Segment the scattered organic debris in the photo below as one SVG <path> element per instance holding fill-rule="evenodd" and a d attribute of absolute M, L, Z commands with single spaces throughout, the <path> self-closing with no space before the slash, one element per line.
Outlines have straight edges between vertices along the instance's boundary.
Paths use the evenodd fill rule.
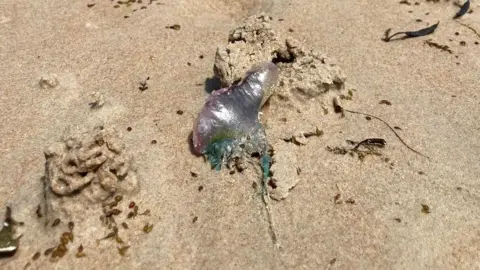
<path fill-rule="evenodd" d="M 192 221 L 193 224 L 197 222 L 198 218 L 199 217 L 195 216 Z"/>
<path fill-rule="evenodd" d="M 476 29 L 469 25 L 458 21 L 456 21 L 456 22 L 465 27 L 469 29 L 474 32 L 477 37 L 480 38 L 480 34 Z"/>
<path fill-rule="evenodd" d="M 150 216 L 151 213 L 149 209 L 146 210 L 142 213 L 138 214 L 141 215 Z"/>
<path fill-rule="evenodd" d="M 430 39 L 428 40 L 426 40 L 425 43 L 431 47 L 433 47 L 449 53 L 451 54 L 454 52 L 448 47 L 450 46 L 445 45 L 441 45 L 435 42 Z"/>
<path fill-rule="evenodd" d="M 33 255 L 32 260 L 37 260 L 41 255 L 41 253 L 39 252 L 37 252 Z"/>
<path fill-rule="evenodd" d="M 91 101 L 89 104 L 90 108 L 93 109 L 97 109 L 102 107 L 105 103 L 105 98 L 103 94 L 97 91 L 90 94 Z"/>
<path fill-rule="evenodd" d="M 412 38 L 424 36 L 428 35 L 433 33 L 440 23 L 438 21 L 437 23 L 426 28 L 418 30 L 419 31 L 408 31 L 398 32 L 393 34 L 389 36 L 390 30 L 392 29 L 387 29 L 386 33 L 385 31 L 385 36 L 382 40 L 386 42 L 388 42 L 395 36 L 403 34 L 406 35 L 404 38 Z"/>
<path fill-rule="evenodd" d="M 167 26 L 164 28 L 170 29 L 177 30 L 177 31 L 181 29 L 181 26 L 178 24 L 174 24 L 172 25 Z"/>
<path fill-rule="evenodd" d="M 77 252 L 75 255 L 77 258 L 85 257 L 87 255 L 84 252 L 84 248 L 82 244 L 78 247 Z"/>
<path fill-rule="evenodd" d="M 425 214 L 427 214 L 431 213 L 430 208 L 428 205 L 422 204 L 420 205 L 422 205 L 422 209 L 421 212 Z"/>
<path fill-rule="evenodd" d="M 14 254 L 18 248 L 19 242 L 21 235 L 15 239 L 13 237 L 15 230 L 13 226 L 21 224 L 17 222 L 12 218 L 11 212 L 11 208 L 7 205 L 6 210 L 5 218 L 3 222 L 3 227 L 0 233 L 0 255 L 5 255 L 10 256 Z"/>
<path fill-rule="evenodd" d="M 343 202 L 339 199 L 341 198 L 341 193 L 337 193 L 334 197 L 334 203 L 336 204 L 340 204 Z"/>
<path fill-rule="evenodd" d="M 335 257 L 331 259 L 328 264 L 327 269 L 328 270 L 329 269 L 336 263 L 337 259 L 336 257 Z"/>
<path fill-rule="evenodd" d="M 129 212 L 127 218 L 132 219 L 130 218 L 135 218 L 138 214 L 138 206 L 136 205 L 134 205 L 133 210 L 134 208 L 133 212 Z"/>
<path fill-rule="evenodd" d="M 368 139 L 363 141 L 359 143 L 353 141 L 347 140 L 348 143 L 356 145 L 353 149 L 348 149 L 344 147 L 340 147 L 336 146 L 337 147 L 326 146 L 326 150 L 335 154 L 343 155 L 350 154 L 351 156 L 355 156 L 356 155 L 360 161 L 364 160 L 366 156 L 372 155 L 377 156 L 381 156 L 382 154 L 376 151 L 372 146 L 383 147 L 384 145 L 382 141 L 380 141 L 384 139 L 378 139 L 374 138 L 372 139 Z M 361 150 L 357 148 L 361 145 L 367 146 L 367 150 Z"/>
<path fill-rule="evenodd" d="M 113 228 L 115 229 L 114 230 L 110 232 L 105 236 L 99 239 L 97 239 L 97 246 L 100 242 L 100 241 L 108 239 L 113 238 L 117 235 L 118 232 L 118 228 L 116 227 Z M 115 228 L 116 228 L 117 228 L 116 230 Z"/>
<path fill-rule="evenodd" d="M 348 198 L 345 202 L 345 203 L 350 204 L 355 204 L 355 200 L 352 198 Z"/>
<path fill-rule="evenodd" d="M 96 5 L 94 4 L 96 3 L 91 3 L 93 4 L 87 4 L 87 7 L 90 8 Z"/>
<path fill-rule="evenodd" d="M 66 245 L 67 244 L 69 243 L 67 242 L 73 242 L 74 236 L 72 232 L 64 232 L 61 237 L 61 242 Z"/>
<path fill-rule="evenodd" d="M 454 19 L 456 19 L 462 16 L 467 13 L 468 10 L 470 6 L 470 0 L 467 0 L 461 7 L 459 11 L 455 14 Z"/>
<path fill-rule="evenodd" d="M 65 244 L 60 243 L 57 247 L 55 247 L 51 254 L 51 258 L 53 259 L 57 258 L 61 258 L 66 254 L 68 250 Z"/>
<path fill-rule="evenodd" d="M 121 256 L 125 256 L 126 252 L 129 248 L 131 246 L 125 246 L 121 247 L 117 247 L 118 251 Z"/>
<path fill-rule="evenodd" d="M 143 81 L 142 81 L 138 84 L 140 84 L 139 90 L 143 92 L 144 91 L 148 89 L 147 81 L 151 78 L 149 77 L 148 77 Z"/>
<path fill-rule="evenodd" d="M 58 218 L 56 218 L 52 224 L 52 227 L 54 227 L 58 226 L 61 222 L 62 221 Z"/>
<path fill-rule="evenodd" d="M 136 12 L 138 10 L 146 10 L 148 5 L 152 5 L 156 0 L 149 0 L 148 3 L 143 3 L 148 1 L 138 0 L 126 0 L 114 1 L 112 0 L 113 4 L 114 2 L 113 8 L 118 8 L 121 6 L 119 5 L 124 5 L 125 7 L 130 8 L 132 12 Z M 163 3 L 156 3 L 156 5 L 163 5 Z"/>
<path fill-rule="evenodd" d="M 124 244 L 125 243 L 118 235 L 118 233 L 115 237 L 115 241 L 119 244 Z"/>
<path fill-rule="evenodd" d="M 319 127 L 315 127 L 315 131 L 307 132 L 302 132 L 298 134 L 294 135 L 289 138 L 282 139 L 286 142 L 291 142 L 297 145 L 306 145 L 307 141 L 306 139 L 313 136 L 318 137 L 322 136 L 325 133 L 321 130 L 317 128 Z"/>
<path fill-rule="evenodd" d="M 394 218 L 395 221 L 399 223 L 401 223 L 401 219 L 399 218 Z"/>
<path fill-rule="evenodd" d="M 385 30 L 384 33 L 384 37 L 382 39 L 383 41 L 388 42 L 389 36 L 390 36 L 391 28 L 389 28 Z"/>
<path fill-rule="evenodd" d="M 153 228 L 153 224 L 151 224 L 147 223 L 143 228 L 143 232 L 145 233 L 149 233 L 151 232 Z"/>
<path fill-rule="evenodd" d="M 37 206 L 36 213 L 36 214 L 38 218 L 42 218 L 43 217 L 42 208 L 40 204 Z"/>
<path fill-rule="evenodd" d="M 366 139 L 358 143 L 352 150 L 356 150 L 357 149 L 361 146 L 374 146 L 382 148 L 385 147 L 386 143 L 386 142 L 384 139 L 380 138 L 368 138 L 370 139 Z"/>
<path fill-rule="evenodd" d="M 403 0 L 398 3 L 400 4 L 410 5 L 409 6 L 412 4 L 410 2 L 406 0 Z"/>
<path fill-rule="evenodd" d="M 109 202 L 103 203 L 103 215 L 99 216 L 102 223 L 107 226 L 107 228 L 112 230 L 108 234 L 101 238 L 97 240 L 97 245 L 99 245 L 101 241 L 109 239 L 115 239 L 116 243 L 121 245 L 119 248 L 117 245 L 117 250 L 121 256 L 124 256 L 126 251 L 130 246 L 130 245 L 127 246 L 124 240 L 120 237 L 119 232 L 119 228 L 123 228 L 125 230 L 129 229 L 129 225 L 123 220 L 117 223 L 114 218 L 115 217 L 121 219 L 125 216 L 121 215 L 121 214 L 126 212 L 125 208 L 132 209 L 126 216 L 127 219 L 131 219 L 137 216 L 150 216 L 152 212 L 148 209 L 139 214 L 139 206 L 133 201 L 128 202 L 125 206 L 120 205 L 121 201 L 126 201 L 122 195 L 117 195 L 113 197 L 113 201 Z M 150 233 L 153 228 L 153 224 L 147 222 L 145 226 L 141 229 L 146 233 Z M 112 206 L 117 207 L 119 208 L 112 208 Z M 122 227 L 116 225 L 118 224 Z"/>
<path fill-rule="evenodd" d="M 44 256 L 48 256 L 52 253 L 55 248 L 53 247 L 54 248 L 49 248 L 45 250 L 44 255 Z"/>
<path fill-rule="evenodd" d="M 382 100 L 378 103 L 380 104 L 384 104 L 390 106 L 393 104 L 389 101 L 387 100 Z"/>
<path fill-rule="evenodd" d="M 135 202 L 133 201 L 132 200 L 129 204 L 128 208 L 132 209 L 133 208 L 136 206 Z"/>
<path fill-rule="evenodd" d="M 338 147 L 334 147 L 326 146 L 326 150 L 335 154 L 337 154 L 344 155 L 348 153 L 348 150 L 344 148 Z"/>
<path fill-rule="evenodd" d="M 380 118 L 376 116 L 365 113 L 345 109 L 338 104 L 336 105 L 341 107 L 339 109 L 342 113 L 345 111 L 354 114 L 358 114 L 370 117 L 378 120 L 385 124 L 395 135 L 400 141 L 403 145 L 413 152 L 428 159 L 430 159 L 431 158 L 427 156 L 414 149 L 407 144 L 398 134 L 393 127 L 390 126 L 387 122 Z M 330 151 L 328 148 L 326 149 Z M 335 106 L 335 101 L 334 104 Z"/>

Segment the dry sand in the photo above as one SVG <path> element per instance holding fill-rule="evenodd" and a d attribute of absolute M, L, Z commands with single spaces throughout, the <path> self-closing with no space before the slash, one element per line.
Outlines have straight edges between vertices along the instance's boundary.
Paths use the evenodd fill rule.
<path fill-rule="evenodd" d="M 15 219 L 26 222 L 18 231 L 23 234 L 19 249 L 13 257 L 0 259 L 0 269 L 22 269 L 28 262 L 31 269 L 395 269 L 480 269 L 480 190 L 478 182 L 480 175 L 480 94 L 480 44 L 480 37 L 450 18 L 459 9 L 450 2 L 435 3 L 419 0 L 419 5 L 400 4 L 396 1 L 267 1 L 187 0 L 149 3 L 117 8 L 109 1 L 41 1 L 5 0 L 0 6 L 0 147 L 0 216 L 7 204 L 12 206 Z M 430 160 L 407 150 L 382 123 L 357 115 L 319 117 L 308 108 L 297 113 L 324 131 L 324 136 L 309 139 L 306 146 L 284 145 L 294 155 L 301 170 L 300 181 L 285 200 L 270 202 L 282 248 L 274 249 L 268 227 L 267 216 L 260 197 L 251 182 L 258 181 L 258 172 L 252 169 L 229 176 L 228 171 L 215 172 L 200 158 L 190 154 L 188 139 L 194 119 L 205 99 L 204 81 L 212 75 L 216 47 L 225 43 L 229 32 L 249 15 L 265 11 L 273 17 L 272 27 L 282 35 L 297 38 L 303 45 L 335 58 L 347 77 L 347 88 L 355 89 L 353 99 L 344 105 L 350 109 L 371 113 L 402 129 L 399 133 L 410 145 L 429 156 Z M 130 223 L 130 229 L 123 231 L 123 240 L 131 246 L 124 257 L 119 256 L 115 240 L 95 241 L 109 232 L 98 222 L 81 222 L 75 226 L 75 240 L 68 253 L 56 263 L 43 256 L 33 262 L 34 253 L 56 245 L 67 220 L 55 228 L 45 227 L 34 213 L 43 196 L 44 149 L 60 139 L 65 129 L 71 125 L 92 128 L 97 123 L 117 128 L 123 133 L 123 141 L 138 165 L 140 192 L 123 200 L 136 200 L 141 209 L 151 209 L 151 216 L 141 216 Z M 325 150 L 326 146 L 345 146 L 345 140 L 361 140 L 370 137 L 382 137 L 388 142 L 380 157 L 368 156 L 362 161 L 349 155 L 336 155 Z M 381 39 L 385 30 L 392 27 L 392 32 L 422 28 L 441 20 L 439 27 L 431 36 L 385 43 Z M 459 20 L 480 31 L 479 5 L 474 0 L 471 7 L 474 11 Z M 59 84 L 53 88 L 39 86 L 40 77 L 56 74 Z M 103 96 L 103 107 L 92 110 L 89 105 L 93 91 Z M 427 39 L 449 46 L 453 54 L 425 45 Z M 74 254 L 81 243 L 87 257 L 76 258 Z M 138 83 L 148 77 L 148 89 L 140 92 Z M 148 235 L 141 230 L 148 221 L 155 226 Z M 270 112 L 268 118 L 279 119 L 286 116 Z M 430 206 L 430 214 L 422 213 L 422 204 Z M 383 99 L 390 101 L 393 105 L 378 104 Z M 179 30 L 165 28 L 179 23 Z M 340 205 L 333 198 L 340 193 Z M 355 204 L 345 202 L 351 197 Z"/>

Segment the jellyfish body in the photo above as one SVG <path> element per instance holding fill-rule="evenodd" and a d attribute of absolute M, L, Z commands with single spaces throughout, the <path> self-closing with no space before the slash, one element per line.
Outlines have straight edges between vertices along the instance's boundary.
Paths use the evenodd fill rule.
<path fill-rule="evenodd" d="M 245 77 L 239 84 L 235 85 L 215 91 L 209 96 L 194 124 L 193 131 L 193 141 L 194 151 L 199 154 L 205 154 L 212 164 L 219 169 L 218 166 L 236 152 L 242 151 L 247 152 L 262 152 L 266 146 L 266 140 L 263 128 L 259 121 L 258 116 L 264 95 L 272 87 L 276 84 L 278 77 L 278 69 L 273 63 L 267 62 L 255 66 L 247 73 Z"/>

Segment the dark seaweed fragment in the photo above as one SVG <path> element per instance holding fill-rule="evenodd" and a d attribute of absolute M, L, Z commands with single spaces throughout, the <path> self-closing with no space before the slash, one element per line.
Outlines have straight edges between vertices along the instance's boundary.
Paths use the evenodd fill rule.
<path fill-rule="evenodd" d="M 462 16 L 467 13 L 468 10 L 470 6 L 470 0 L 467 0 L 461 7 L 459 11 L 455 14 L 454 19 L 456 19 Z"/>
<path fill-rule="evenodd" d="M 451 54 L 454 52 L 446 45 L 442 45 L 435 42 L 431 40 L 426 40 L 425 43 L 431 47 L 433 47 L 449 53 Z"/>
<path fill-rule="evenodd" d="M 439 24 L 439 22 L 437 22 L 437 23 L 426 28 L 415 31 L 410 31 L 398 32 L 384 38 L 382 39 L 386 42 L 388 42 L 395 36 L 403 34 L 407 36 L 403 38 L 411 38 L 425 36 L 433 33 L 438 26 Z"/>
<path fill-rule="evenodd" d="M 385 146 L 386 145 L 386 141 L 384 139 L 380 138 L 368 138 L 370 139 L 366 139 L 358 143 L 353 149 L 356 149 L 362 145 L 374 146 L 381 147 L 381 148 Z"/>

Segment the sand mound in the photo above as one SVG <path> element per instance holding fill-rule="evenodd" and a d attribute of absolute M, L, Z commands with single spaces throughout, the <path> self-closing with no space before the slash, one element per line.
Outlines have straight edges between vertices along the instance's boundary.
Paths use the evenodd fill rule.
<path fill-rule="evenodd" d="M 45 152 L 46 163 L 45 184 L 46 207 L 49 215 L 61 216 L 76 219 L 75 213 L 83 213 L 88 205 L 94 205 L 107 199 L 118 193 L 130 193 L 136 191 L 138 187 L 138 182 L 132 157 L 126 152 L 120 136 L 114 129 L 106 129 L 102 127 L 96 127 L 90 131 L 75 131 L 65 135 L 61 140 L 50 147 Z"/>
<path fill-rule="evenodd" d="M 279 67 L 279 84 L 266 93 L 261 105 L 271 98 L 270 107 L 274 107 L 278 110 L 288 110 L 295 113 L 288 114 L 291 123 L 307 123 L 298 113 L 309 106 L 312 100 L 317 107 L 323 108 L 322 114 L 328 113 L 327 107 L 331 107 L 333 97 L 340 95 L 345 88 L 346 77 L 341 69 L 327 56 L 301 46 L 299 41 L 292 38 L 282 38 L 273 30 L 271 24 L 273 18 L 263 13 L 262 14 L 249 17 L 244 23 L 230 31 L 227 44 L 217 48 L 214 66 L 214 73 L 224 87 L 238 83 L 250 67 L 260 62 L 271 61 Z M 290 137 L 298 145 L 306 145 L 308 136 L 303 135 L 313 134 L 317 137 L 321 135 L 321 131 L 315 126 L 308 124 L 297 124 L 286 127 L 268 120 L 272 125 L 267 126 L 269 139 L 275 151 L 272 168 L 272 185 L 271 196 L 275 199 L 287 198 L 289 190 L 298 183 L 297 160 L 295 149 L 295 145 L 283 145 Z"/>

